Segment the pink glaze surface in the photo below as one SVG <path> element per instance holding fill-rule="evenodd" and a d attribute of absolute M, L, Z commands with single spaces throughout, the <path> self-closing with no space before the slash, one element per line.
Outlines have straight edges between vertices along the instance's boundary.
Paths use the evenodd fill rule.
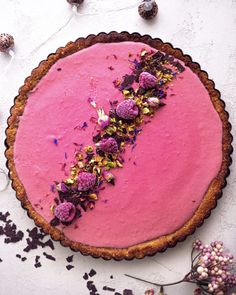
<path fill-rule="evenodd" d="M 94 210 L 86 213 L 73 224 L 62 229 L 69 239 L 94 246 L 109 247 L 127 247 L 171 233 L 180 228 L 193 214 L 198 207 L 211 181 L 217 174 L 220 168 L 222 157 L 222 125 L 218 115 L 214 109 L 207 92 L 196 75 L 186 68 L 185 72 L 179 75 L 168 91 L 166 106 L 160 109 L 150 123 L 143 126 L 143 130 L 137 139 L 137 147 L 133 150 L 127 148 L 124 155 L 125 163 L 124 168 L 115 171 L 117 179 L 115 187 L 108 185 L 100 194 Z M 88 97 L 94 97 L 98 107 L 102 106 L 107 112 L 109 108 L 109 100 L 122 99 L 120 92 L 114 88 L 113 81 L 129 72 L 128 52 L 139 53 L 141 49 L 150 47 L 140 43 L 125 42 L 114 44 L 98 44 L 58 61 L 41 81 L 30 95 L 18 128 L 15 145 L 14 156 L 17 173 L 26 190 L 28 198 L 36 210 L 49 222 L 52 218 L 50 207 L 56 194 L 51 192 L 50 187 L 54 180 L 60 181 L 66 178 L 62 166 L 66 163 L 66 170 L 74 160 L 75 144 L 91 145 L 95 124 L 90 121 L 91 117 L 97 117 L 96 111 L 88 102 Z M 89 127 L 82 131 L 75 127 L 82 124 L 86 121 Z M 59 142 L 56 146 L 54 138 Z M 115 70 L 110 70 L 111 65 Z"/>

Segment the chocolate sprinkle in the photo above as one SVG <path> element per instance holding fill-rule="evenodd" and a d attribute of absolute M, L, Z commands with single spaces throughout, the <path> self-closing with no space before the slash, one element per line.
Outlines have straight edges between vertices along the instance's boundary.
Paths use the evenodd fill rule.
<path fill-rule="evenodd" d="M 27 260 L 27 258 L 26 257 L 22 257 L 21 260 L 23 262 Z"/>
<path fill-rule="evenodd" d="M 3 262 L 3 261 L 0 257 L 0 263 Z"/>
<path fill-rule="evenodd" d="M 89 278 L 87 273 L 85 273 L 83 277 L 84 280 L 88 280 L 88 278 Z"/>
<path fill-rule="evenodd" d="M 134 295 L 132 290 L 125 289 L 123 292 L 123 295 Z"/>

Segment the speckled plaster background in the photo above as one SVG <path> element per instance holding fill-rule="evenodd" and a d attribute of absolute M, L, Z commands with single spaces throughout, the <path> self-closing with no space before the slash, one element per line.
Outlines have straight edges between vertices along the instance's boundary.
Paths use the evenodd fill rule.
<path fill-rule="evenodd" d="M 16 42 L 16 58 L 5 74 L 4 69 L 9 61 L 8 57 L 0 54 L 0 167 L 4 167 L 5 163 L 4 152 L 4 145 L 6 122 L 11 106 L 19 88 L 32 69 L 49 54 L 69 41 L 81 36 L 86 36 L 91 33 L 108 32 L 112 30 L 146 33 L 170 42 L 192 56 L 193 60 L 197 61 L 215 82 L 217 88 L 221 91 L 223 99 L 226 103 L 233 129 L 232 133 L 235 134 L 236 118 L 236 0 L 159 0 L 159 16 L 153 21 L 148 23 L 141 19 L 137 13 L 137 0 L 86 0 L 78 15 L 72 19 L 68 25 L 53 36 L 54 32 L 67 22 L 71 12 L 70 7 L 65 0 L 43 0 L 39 1 L 23 0 L 0 0 L 0 32 L 7 32 L 14 35 Z M 207 242 L 216 239 L 222 239 L 236 256 L 236 172 L 234 162 L 223 197 L 209 219 L 205 223 L 196 233 L 178 246 L 163 253 L 138 261 L 125 262 L 105 261 L 82 256 L 78 253 L 74 254 L 73 270 L 67 271 L 65 258 L 71 254 L 71 250 L 61 247 L 59 243 L 55 243 L 55 250 L 46 249 L 48 253 L 56 257 L 56 262 L 46 259 L 42 254 L 44 249 L 35 250 L 25 255 L 27 259 L 24 263 L 15 257 L 17 253 L 21 254 L 25 244 L 25 240 L 16 244 L 4 244 L 4 239 L 0 236 L 0 294 L 39 295 L 44 294 L 85 295 L 89 294 L 83 275 L 92 268 L 98 273 L 92 278 L 98 289 L 99 294 L 114 294 L 114 292 L 102 290 L 104 285 L 114 288 L 117 292 L 122 293 L 124 289 L 132 289 L 134 295 L 142 295 L 146 288 L 145 284 L 123 277 L 124 272 L 155 281 L 164 282 L 181 279 L 189 267 L 190 260 L 189 255 L 192 242 L 197 237 Z M 0 211 L 4 212 L 9 211 L 13 220 L 23 231 L 33 227 L 33 221 L 29 219 L 15 197 L 15 192 L 9 187 L 6 192 L 0 192 Z M 193 286 L 181 285 L 166 289 L 168 295 L 180 294 L 185 295 L 192 294 Z M 35 255 L 40 255 L 42 267 L 35 269 L 34 264 Z M 45 41 L 44 46 L 38 46 Z M 109 275 L 114 275 L 112 280 Z"/>

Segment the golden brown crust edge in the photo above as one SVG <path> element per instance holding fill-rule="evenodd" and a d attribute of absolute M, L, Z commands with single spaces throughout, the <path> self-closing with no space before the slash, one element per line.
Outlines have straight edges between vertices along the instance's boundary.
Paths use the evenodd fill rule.
<path fill-rule="evenodd" d="M 36 225 L 40 227 L 56 241 L 60 241 L 63 246 L 69 246 L 72 250 L 79 251 L 84 255 L 90 255 L 96 258 L 101 257 L 107 260 L 112 259 L 120 260 L 124 259 L 128 260 L 153 255 L 157 252 L 163 252 L 169 247 L 174 247 L 180 241 L 185 240 L 187 236 L 193 233 L 204 221 L 210 214 L 212 209 L 216 207 L 217 201 L 222 196 L 222 190 L 226 184 L 226 178 L 229 174 L 229 167 L 231 163 L 231 154 L 233 150 L 231 143 L 232 141 L 231 126 L 228 120 L 228 114 L 225 109 L 225 104 L 220 98 L 220 92 L 216 89 L 213 81 L 208 79 L 208 74 L 204 71 L 202 71 L 199 64 L 192 61 L 191 57 L 183 54 L 181 50 L 173 47 L 170 43 L 164 43 L 158 38 L 154 39 L 147 35 L 142 36 L 137 33 L 131 34 L 127 32 L 110 32 L 109 34 L 103 33 L 96 35 L 90 35 L 86 38 L 80 38 L 74 42 L 70 42 L 64 47 L 57 50 L 55 54 L 50 54 L 46 60 L 41 62 L 37 68 L 33 70 L 30 77 L 26 78 L 24 85 L 19 89 L 19 93 L 10 112 L 11 114 L 8 120 L 8 127 L 6 130 L 6 149 L 5 153 L 9 170 L 9 175 L 12 182 L 12 187 L 16 192 L 17 198 L 21 201 L 22 207 L 26 209 L 29 217 L 33 218 Z M 17 131 L 19 119 L 23 112 L 27 99 L 27 95 L 47 72 L 54 63 L 61 58 L 65 57 L 82 49 L 97 43 L 121 42 L 126 41 L 143 42 L 157 49 L 165 52 L 183 61 L 193 72 L 197 74 L 203 84 L 208 91 L 212 102 L 222 122 L 223 128 L 222 148 L 223 158 L 221 168 L 218 174 L 212 181 L 199 207 L 191 219 L 185 225 L 175 232 L 159 238 L 126 248 L 119 249 L 111 248 L 93 247 L 69 240 L 60 230 L 52 226 L 39 214 L 34 209 L 28 199 L 23 186 L 18 178 L 14 163 L 13 148 Z"/>

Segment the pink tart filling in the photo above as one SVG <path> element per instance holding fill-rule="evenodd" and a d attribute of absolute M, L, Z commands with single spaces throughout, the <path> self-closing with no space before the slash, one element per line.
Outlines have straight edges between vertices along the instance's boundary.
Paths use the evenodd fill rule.
<path fill-rule="evenodd" d="M 141 133 L 137 138 L 135 148 L 127 147 L 123 156 L 125 163 L 124 168 L 112 171 L 107 177 L 116 179 L 115 186 L 109 185 L 100 194 L 94 210 L 84 213 L 82 217 L 66 227 L 59 226 L 69 239 L 93 246 L 122 248 L 141 243 L 176 231 L 190 219 L 199 205 L 211 181 L 218 173 L 222 160 L 222 123 L 211 102 L 208 92 L 195 74 L 188 67 L 170 84 L 165 102 L 166 106 L 160 109 L 143 128 Z M 110 101 L 122 101 L 122 95 L 112 82 L 130 72 L 129 52 L 135 55 L 143 49 L 150 50 L 150 47 L 141 43 L 124 42 L 111 44 L 97 44 L 58 61 L 41 80 L 29 97 L 22 118 L 21 116 L 14 147 L 14 159 L 18 175 L 35 210 L 49 222 L 53 218 L 50 208 L 56 195 L 52 185 L 56 181 L 60 182 L 65 179 L 70 167 L 74 162 L 74 154 L 77 147 L 91 145 L 91 140 L 96 133 L 93 121 L 97 116 L 97 110 L 90 105 L 94 103 L 108 113 L 110 108 Z M 85 175 L 79 184 L 85 189 L 94 186 L 96 179 Z M 139 111 L 135 108 L 121 108 L 120 114 L 137 116 Z M 142 85 L 148 88 L 155 82 L 153 78 L 146 74 L 141 80 Z M 100 115 L 100 126 L 105 127 L 108 119 L 104 113 Z M 160 104 L 156 98 L 152 98 L 152 104 Z"/>

